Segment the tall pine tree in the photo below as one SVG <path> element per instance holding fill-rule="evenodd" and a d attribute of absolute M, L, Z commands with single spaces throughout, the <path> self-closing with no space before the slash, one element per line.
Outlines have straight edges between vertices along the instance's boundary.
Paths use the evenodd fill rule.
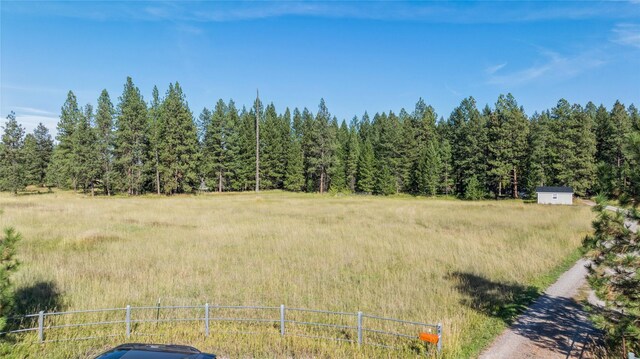
<path fill-rule="evenodd" d="M 157 194 L 161 194 L 162 188 L 160 173 L 160 151 L 164 139 L 161 137 L 162 123 L 163 118 L 162 113 L 161 103 L 157 86 L 154 86 L 152 93 L 152 99 L 148 109 L 149 146 L 148 162 L 151 167 L 151 171 L 153 174 L 153 188 Z"/>
<path fill-rule="evenodd" d="M 145 175 L 145 165 L 148 160 L 148 149 L 149 131 L 147 115 L 147 107 L 139 90 L 133 83 L 131 77 L 127 77 L 122 96 L 119 99 L 115 126 L 114 141 L 115 145 L 114 152 L 115 157 L 114 166 L 118 174 L 117 188 L 130 195 L 137 195 L 142 193 L 147 179 Z"/>
<path fill-rule="evenodd" d="M 37 149 L 36 139 L 34 135 L 30 133 L 25 136 L 22 151 L 22 156 L 24 163 L 24 178 L 25 184 L 38 184 L 39 172 L 39 159 Z"/>
<path fill-rule="evenodd" d="M 552 134 L 549 127 L 549 118 L 547 113 L 539 114 L 536 113 L 532 118 L 531 123 L 531 130 L 529 134 L 528 140 L 527 169 L 526 186 L 528 195 L 531 196 L 535 195 L 535 188 L 539 186 L 544 186 L 549 183 L 547 166 L 548 167 L 549 161 L 550 141 Z"/>
<path fill-rule="evenodd" d="M 97 149 L 100 165 L 100 175 L 104 194 L 109 195 L 112 193 L 113 162 L 114 158 L 114 148 L 113 119 L 115 114 L 115 110 L 108 93 L 106 89 L 103 89 L 98 100 L 98 105 L 96 115 L 96 151 Z"/>
<path fill-rule="evenodd" d="M 36 180 L 36 184 L 40 186 L 44 186 L 46 181 L 46 176 L 53 152 L 54 148 L 54 143 L 47 127 L 46 127 L 40 122 L 33 133 L 35 139 L 37 156 L 36 165 L 37 169 Z"/>
<path fill-rule="evenodd" d="M 366 139 L 361 150 L 358 165 L 357 190 L 364 193 L 372 193 L 376 182 L 375 173 L 375 160 L 373 147 L 369 139 Z"/>
<path fill-rule="evenodd" d="M 225 131 L 227 115 L 227 106 L 223 100 L 219 98 L 212 113 L 206 107 L 200 117 L 204 125 L 202 162 L 202 169 L 207 186 L 211 188 L 215 188 L 217 192 L 222 192 L 224 188 L 226 172 L 227 172 L 226 164 L 227 164 L 226 154 Z"/>
<path fill-rule="evenodd" d="M 345 150 L 345 158 L 344 163 L 345 167 L 346 185 L 350 191 L 355 192 L 356 190 L 356 185 L 358 170 L 358 161 L 360 153 L 360 138 L 357 131 L 358 125 L 357 117 L 354 117 L 350 124 L 347 142 Z"/>
<path fill-rule="evenodd" d="M 181 88 L 177 81 L 175 85 L 171 83 L 161 106 L 161 118 L 160 134 L 162 141 L 159 152 L 160 175 L 163 189 L 166 194 L 194 192 L 199 186 L 198 170 L 197 166 L 199 154 L 196 125 Z"/>
<path fill-rule="evenodd" d="M 96 151 L 96 132 L 92 126 L 93 118 L 93 107 L 88 103 L 84 108 L 84 112 L 78 122 L 76 129 L 73 134 L 74 154 L 75 161 L 73 165 L 74 170 L 77 174 L 77 179 L 79 186 L 81 186 L 84 192 L 90 190 L 93 196 L 95 193 L 95 185 L 96 181 L 100 176 L 100 153 Z"/>
<path fill-rule="evenodd" d="M 65 102 L 62 107 L 61 111 L 60 120 L 57 126 L 57 134 L 56 138 L 58 142 L 53 154 L 51 170 L 49 172 L 49 182 L 63 188 L 72 188 L 76 191 L 78 184 L 78 177 L 77 169 L 74 165 L 76 161 L 74 149 L 74 133 L 81 118 L 82 114 L 79 108 L 75 94 L 71 91 L 69 91 Z"/>
<path fill-rule="evenodd" d="M 25 130 L 17 121 L 13 110 L 8 116 L 3 128 L 3 132 L 0 144 L 0 189 L 10 191 L 16 194 L 25 187 L 26 183 L 25 178 L 25 170 L 23 154 L 24 136 Z"/>

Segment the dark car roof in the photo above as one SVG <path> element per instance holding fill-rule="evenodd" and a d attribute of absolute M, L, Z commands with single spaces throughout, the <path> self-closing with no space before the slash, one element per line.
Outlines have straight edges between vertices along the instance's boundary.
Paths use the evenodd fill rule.
<path fill-rule="evenodd" d="M 571 187 L 557 186 L 556 187 L 552 186 L 539 186 L 541 187 L 536 187 L 536 192 L 546 192 L 567 193 L 573 193 L 573 189 Z"/>
<path fill-rule="evenodd" d="M 94 359 L 216 359 L 215 355 L 201 352 L 195 348 L 189 346 L 177 345 L 129 343 L 128 343 L 116 347 L 98 356 Z"/>

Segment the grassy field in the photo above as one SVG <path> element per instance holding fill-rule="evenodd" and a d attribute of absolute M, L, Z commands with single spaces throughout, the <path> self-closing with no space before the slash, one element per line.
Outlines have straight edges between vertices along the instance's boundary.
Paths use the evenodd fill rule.
<path fill-rule="evenodd" d="M 22 265 L 14 280 L 27 306 L 34 304 L 27 297 L 41 297 L 61 309 L 77 309 L 119 307 L 126 305 L 154 305 L 159 297 L 165 306 L 211 303 L 226 305 L 250 305 L 287 306 L 364 313 L 425 322 L 440 322 L 444 324 L 443 357 L 456 358 L 473 356 L 501 330 L 522 304 L 551 282 L 558 272 L 575 258 L 582 238 L 590 230 L 591 211 L 585 206 L 543 206 L 515 201 L 492 201 L 472 202 L 405 197 L 335 196 L 277 192 L 167 197 L 105 198 L 61 192 L 48 194 L 22 196 L 0 195 L 0 227 L 13 225 L 24 235 L 18 249 Z M 231 356 L 282 356 L 367 357 L 372 353 L 352 346 L 289 338 L 231 336 L 205 339 L 195 335 L 171 340 L 196 344 L 201 348 Z M 15 357 L 38 353 L 62 357 L 90 355 L 116 341 L 80 342 L 9 346 Z"/>

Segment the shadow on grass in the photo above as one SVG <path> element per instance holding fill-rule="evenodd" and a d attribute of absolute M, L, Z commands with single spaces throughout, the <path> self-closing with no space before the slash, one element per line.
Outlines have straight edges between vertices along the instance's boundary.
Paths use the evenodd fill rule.
<path fill-rule="evenodd" d="M 58 289 L 54 282 L 46 281 L 41 281 L 29 286 L 20 288 L 15 292 L 14 301 L 10 315 L 7 319 L 5 328 L 0 328 L 4 331 L 11 331 L 37 327 L 38 317 L 24 317 L 27 315 L 36 314 L 40 311 L 50 312 L 64 310 L 61 293 Z M 0 339 L 9 342 L 15 342 L 19 341 L 19 335 L 1 335 Z"/>
<path fill-rule="evenodd" d="M 48 281 L 41 281 L 30 286 L 21 288 L 16 291 L 14 298 L 14 308 L 13 313 L 17 316 L 23 316 L 29 314 L 34 314 L 40 311 L 50 312 L 51 311 L 59 311 L 64 309 L 62 299 L 61 293 L 54 282 Z"/>
<path fill-rule="evenodd" d="M 526 309 L 528 305 L 534 301 L 540 294 L 539 290 L 535 287 L 531 286 L 524 286 L 517 284 L 508 284 L 495 282 L 475 274 L 469 273 L 453 272 L 448 278 L 456 281 L 455 289 L 463 295 L 462 304 L 487 315 L 501 319 L 507 324 L 511 324 L 516 317 Z"/>
<path fill-rule="evenodd" d="M 595 338 L 600 337 L 600 332 L 594 328 L 583 305 L 571 298 L 550 296 L 546 294 L 541 294 L 535 287 L 522 285 L 515 283 L 501 283 L 492 281 L 474 274 L 457 272 L 450 275 L 450 278 L 456 280 L 456 289 L 463 295 L 462 304 L 487 315 L 500 319 L 510 326 L 514 333 L 529 340 L 532 344 L 540 348 L 563 355 L 575 355 L 582 357 Z"/>

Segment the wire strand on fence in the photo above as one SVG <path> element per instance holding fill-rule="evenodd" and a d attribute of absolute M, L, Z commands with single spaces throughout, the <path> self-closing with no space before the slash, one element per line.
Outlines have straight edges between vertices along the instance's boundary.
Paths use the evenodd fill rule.
<path fill-rule="evenodd" d="M 396 348 L 384 342 L 373 342 L 371 337 L 367 338 L 366 333 L 389 336 L 403 339 L 418 340 L 419 332 L 408 334 L 409 330 L 405 327 L 396 331 L 388 330 L 390 323 L 381 328 L 372 325 L 377 321 L 437 329 L 438 339 L 436 347 L 439 352 L 442 347 L 442 325 L 403 320 L 372 315 L 359 312 L 336 312 L 324 310 L 286 307 L 282 305 L 278 307 L 274 306 L 232 306 L 211 305 L 207 304 L 196 306 L 147 306 L 133 307 L 129 305 L 123 308 L 112 308 L 54 312 L 31 314 L 20 317 L 13 317 L 32 323 L 36 317 L 38 327 L 18 328 L 10 331 L 0 332 L 0 335 L 19 334 L 37 331 L 38 342 L 43 343 L 77 340 L 82 340 L 122 336 L 129 338 L 133 335 L 161 335 L 163 334 L 137 333 L 132 326 L 146 323 L 197 322 L 205 322 L 204 335 L 210 336 L 210 323 L 215 322 L 265 323 L 279 323 L 280 336 L 292 336 L 316 339 L 321 339 L 370 345 L 387 348 Z M 125 333 L 96 336 L 65 338 L 45 339 L 45 332 L 50 333 L 60 329 L 80 328 L 111 325 L 115 326 L 125 324 Z M 255 315 L 257 311 L 279 311 L 279 319 L 269 318 L 231 317 L 211 316 L 211 312 L 226 311 L 251 311 Z M 95 318 L 99 321 L 65 323 L 63 318 L 67 316 L 87 315 L 92 314 L 121 313 L 125 311 L 123 320 L 103 320 L 109 317 Z M 316 331 L 316 333 L 327 333 L 327 330 L 339 330 L 340 336 L 329 336 L 305 334 L 293 329 L 285 331 L 286 324 L 321 328 L 325 331 Z M 160 310 L 166 312 L 172 310 L 204 310 L 204 317 L 201 311 L 197 317 L 173 317 L 160 319 L 159 314 Z M 155 319 L 145 318 L 140 318 L 139 313 L 146 310 L 157 310 L 158 314 Z M 318 315 L 342 316 L 344 319 L 334 319 L 328 322 L 318 321 Z M 345 335 L 344 330 L 355 330 L 356 338 L 352 339 L 341 337 Z M 246 331 L 218 331 L 214 333 L 225 333 L 248 334 Z M 374 321 L 364 321 L 365 317 Z M 347 320 L 353 324 L 343 324 Z M 45 319 L 49 325 L 45 327 Z M 132 318 L 135 312 L 136 318 Z"/>

